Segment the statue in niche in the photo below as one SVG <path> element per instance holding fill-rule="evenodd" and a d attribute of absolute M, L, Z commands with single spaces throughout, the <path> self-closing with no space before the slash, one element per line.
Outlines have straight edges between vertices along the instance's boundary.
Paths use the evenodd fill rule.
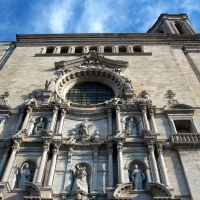
<path fill-rule="evenodd" d="M 84 120 L 81 124 L 79 128 L 79 134 L 82 136 L 87 136 L 85 137 L 90 138 L 89 131 L 89 130 L 93 125 L 92 124 L 88 124 L 87 118 L 86 120 Z"/>
<path fill-rule="evenodd" d="M 142 184 L 145 179 L 145 175 L 139 168 L 138 170 L 138 165 L 134 165 L 134 168 L 132 174 L 133 187 L 131 188 L 134 190 L 142 190 Z"/>
<path fill-rule="evenodd" d="M 40 120 L 36 125 L 34 131 L 34 135 L 41 135 L 42 131 L 43 130 L 45 125 L 43 121 L 43 118 L 40 118 Z"/>
<path fill-rule="evenodd" d="M 130 118 L 130 119 L 127 126 L 128 133 L 132 135 L 138 135 L 137 126 L 134 122 L 133 118 Z"/>
<path fill-rule="evenodd" d="M 76 168 L 74 174 L 74 181 L 72 189 L 72 192 L 71 193 L 79 192 L 81 189 L 81 192 L 88 193 L 87 175 L 86 169 L 85 167 L 81 167 L 78 163 L 76 166 Z"/>
<path fill-rule="evenodd" d="M 19 179 L 18 186 L 18 187 L 22 189 L 26 189 L 26 187 L 25 182 L 27 182 L 25 181 L 30 182 L 30 172 L 28 163 L 24 163 L 19 171 L 18 176 L 18 181 Z"/>

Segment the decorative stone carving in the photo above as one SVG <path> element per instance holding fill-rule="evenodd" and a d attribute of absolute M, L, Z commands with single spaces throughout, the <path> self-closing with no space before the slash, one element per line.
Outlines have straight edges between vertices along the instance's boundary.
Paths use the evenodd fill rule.
<path fill-rule="evenodd" d="M 43 118 L 40 118 L 40 120 L 36 125 L 34 129 L 34 135 L 41 135 L 43 128 L 44 130 L 45 125 L 43 121 Z"/>
<path fill-rule="evenodd" d="M 136 103 L 137 102 L 140 104 L 146 104 L 147 105 L 152 104 L 152 102 L 149 98 L 151 97 L 149 95 L 146 91 L 145 89 L 144 91 L 142 91 L 139 95 L 138 99 L 136 99 Z"/>
<path fill-rule="evenodd" d="M 140 190 L 144 189 L 142 188 L 142 184 L 145 179 L 145 176 L 143 172 L 139 169 L 138 170 L 138 165 L 134 165 L 134 168 L 132 174 L 133 187 L 131 188 L 134 190 Z"/>
<path fill-rule="evenodd" d="M 178 99 L 175 98 L 176 94 L 173 90 L 169 90 L 168 93 L 168 94 L 170 98 L 171 99 L 169 99 L 167 104 L 169 105 L 167 106 L 172 106 L 178 104 L 179 104 L 179 103 Z"/>
<path fill-rule="evenodd" d="M 4 94 L 0 95 L 0 106 L 6 106 L 7 108 L 11 108 L 10 103 L 9 105 L 10 92 L 7 90 Z"/>
<path fill-rule="evenodd" d="M 125 78 L 124 87 L 125 91 L 126 90 L 132 89 L 131 82 L 131 80 L 127 78 Z"/>
<path fill-rule="evenodd" d="M 51 79 L 50 81 L 46 80 L 45 87 L 46 90 L 49 90 L 53 92 L 55 91 L 55 87 L 56 85 L 55 80 Z"/>
<path fill-rule="evenodd" d="M 133 118 L 130 118 L 128 123 L 127 126 L 127 133 L 131 135 L 138 135 L 138 131 L 137 126 L 134 121 Z"/>
<path fill-rule="evenodd" d="M 87 119 L 83 121 L 82 121 L 81 125 L 79 127 L 79 133 L 80 137 L 84 137 L 88 139 L 90 139 L 90 133 L 89 135 L 90 128 L 94 125 L 92 124 L 88 124 L 88 120 Z"/>
<path fill-rule="evenodd" d="M 25 189 L 26 189 L 26 183 L 25 185 L 26 180 L 28 183 L 30 180 L 30 171 L 28 163 L 24 163 L 20 169 L 19 168 L 18 175 L 18 180 L 19 180 L 18 184 L 18 188 Z"/>
<path fill-rule="evenodd" d="M 87 175 L 86 168 L 85 167 L 81 167 L 78 163 L 75 167 L 76 167 L 74 174 L 74 180 L 75 178 L 72 189 L 71 194 L 82 195 L 80 194 L 87 195 L 88 193 L 88 188 L 87 179 Z"/>
<path fill-rule="evenodd" d="M 100 134 L 98 130 L 97 129 L 94 133 L 94 134 L 91 138 L 92 142 L 95 143 L 99 143 L 100 141 L 100 135 L 99 137 Z"/>

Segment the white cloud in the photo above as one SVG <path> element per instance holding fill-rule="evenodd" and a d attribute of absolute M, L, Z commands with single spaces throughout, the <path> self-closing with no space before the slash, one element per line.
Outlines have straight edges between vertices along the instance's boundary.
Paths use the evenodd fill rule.
<path fill-rule="evenodd" d="M 57 1 L 50 1 L 41 3 L 35 8 L 34 9 L 34 16 L 32 20 L 32 25 L 34 29 L 34 32 L 45 32 L 49 30 L 50 32 L 57 33 L 61 33 L 65 32 L 65 28 L 67 27 L 69 21 L 70 21 L 73 14 L 73 0 L 63 1 L 65 0 L 61 1 L 55 0 Z"/>

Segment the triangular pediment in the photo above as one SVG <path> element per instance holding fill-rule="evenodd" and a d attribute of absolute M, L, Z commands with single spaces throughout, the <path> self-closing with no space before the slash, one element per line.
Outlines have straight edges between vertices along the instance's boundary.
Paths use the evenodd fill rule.
<path fill-rule="evenodd" d="M 128 62 L 120 60 L 114 60 L 106 58 L 104 56 L 97 54 L 99 53 L 94 52 L 90 52 L 90 53 L 84 55 L 79 58 L 74 59 L 70 60 L 64 60 L 59 62 L 55 62 L 55 67 L 56 69 L 67 68 L 77 67 L 82 66 L 86 66 L 86 67 L 90 65 L 95 67 L 102 66 L 109 68 L 127 68 Z"/>

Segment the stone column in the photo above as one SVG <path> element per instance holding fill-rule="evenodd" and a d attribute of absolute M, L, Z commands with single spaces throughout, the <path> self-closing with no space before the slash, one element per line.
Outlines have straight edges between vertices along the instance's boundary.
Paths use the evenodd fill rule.
<path fill-rule="evenodd" d="M 123 148 L 123 143 L 119 142 L 118 141 L 117 147 L 118 155 L 117 160 L 118 158 L 118 184 L 120 184 L 124 183 L 124 177 L 123 162 L 122 150 Z"/>
<path fill-rule="evenodd" d="M 40 53 L 41 54 L 47 53 L 46 52 L 46 47 L 42 47 Z"/>
<path fill-rule="evenodd" d="M 56 120 L 58 111 L 58 108 L 55 106 L 53 110 L 53 116 L 51 122 L 50 128 L 49 131 L 53 132 L 55 127 Z"/>
<path fill-rule="evenodd" d="M 145 128 L 148 130 L 150 130 L 149 122 L 148 121 L 147 116 L 146 107 L 144 106 L 142 110 L 143 117 L 144 123 Z"/>
<path fill-rule="evenodd" d="M 121 126 L 120 113 L 120 108 L 118 105 L 116 108 L 116 125 L 118 134 L 120 131 L 121 133 Z"/>
<path fill-rule="evenodd" d="M 112 110 L 110 109 L 108 110 L 108 114 L 109 128 L 109 134 L 112 134 Z"/>
<path fill-rule="evenodd" d="M 28 135 L 31 135 L 34 125 L 35 120 L 34 122 L 33 118 L 30 122 L 30 124 L 28 130 Z"/>
<path fill-rule="evenodd" d="M 156 133 L 157 133 L 157 128 L 155 122 L 154 116 L 154 112 L 153 109 L 150 109 L 150 119 L 152 127 L 153 132 Z"/>
<path fill-rule="evenodd" d="M 157 142 L 156 145 L 157 146 L 158 160 L 160 165 L 160 169 L 163 182 L 167 188 L 168 186 L 169 188 L 169 181 L 166 169 L 164 160 L 163 156 L 163 152 L 162 147 L 164 142 Z"/>
<path fill-rule="evenodd" d="M 32 112 L 32 108 L 29 106 L 26 111 L 27 113 L 26 112 L 26 117 L 25 118 L 21 129 L 23 130 L 24 128 L 25 130 L 30 116 Z"/>
<path fill-rule="evenodd" d="M 59 47 L 61 46 L 56 46 L 55 48 L 54 46 L 54 50 L 53 53 L 55 54 L 58 53 L 56 54 L 60 53 L 61 48 Z"/>
<path fill-rule="evenodd" d="M 49 173 L 47 181 L 47 186 L 52 186 L 53 179 L 55 171 L 56 164 L 58 153 L 59 155 L 59 146 L 55 144 L 52 152 L 53 155 L 52 156 L 51 164 Z"/>
<path fill-rule="evenodd" d="M 43 150 L 42 157 L 41 159 L 39 168 L 37 177 L 36 182 L 36 183 L 40 183 L 41 184 L 42 179 L 44 171 L 45 166 L 46 164 L 47 154 L 49 150 L 49 144 L 46 140 L 43 146 Z"/>
<path fill-rule="evenodd" d="M 17 123 L 15 127 L 14 132 L 15 134 L 19 129 L 20 131 L 20 127 L 22 123 L 22 121 L 24 114 L 24 110 L 22 110 L 24 109 L 20 110 L 20 115 Z"/>
<path fill-rule="evenodd" d="M 153 176 L 153 181 L 157 183 L 160 183 L 160 179 L 159 177 L 157 165 L 154 153 L 154 143 L 149 143 L 148 146 L 150 155 L 150 159 L 151 165 Z"/>
<path fill-rule="evenodd" d="M 61 109 L 61 117 L 59 127 L 58 134 L 61 134 L 62 132 L 63 125 L 66 112 L 64 109 Z"/>
<path fill-rule="evenodd" d="M 113 148 L 111 144 L 108 146 L 108 185 L 109 187 L 113 187 L 113 178 L 114 180 L 113 176 L 114 178 L 113 173 Z"/>
<path fill-rule="evenodd" d="M 5 145 L 3 158 L 2 158 L 0 166 L 0 176 L 1 178 L 4 170 L 4 169 L 8 156 L 8 154 L 10 150 L 10 145 Z"/>
<path fill-rule="evenodd" d="M 7 182 L 12 168 L 15 158 L 17 151 L 18 153 L 19 147 L 19 143 L 15 140 L 14 139 L 14 143 L 12 147 L 12 152 L 9 159 L 7 163 L 7 165 L 5 169 L 4 173 L 2 177 L 1 182 Z"/>

